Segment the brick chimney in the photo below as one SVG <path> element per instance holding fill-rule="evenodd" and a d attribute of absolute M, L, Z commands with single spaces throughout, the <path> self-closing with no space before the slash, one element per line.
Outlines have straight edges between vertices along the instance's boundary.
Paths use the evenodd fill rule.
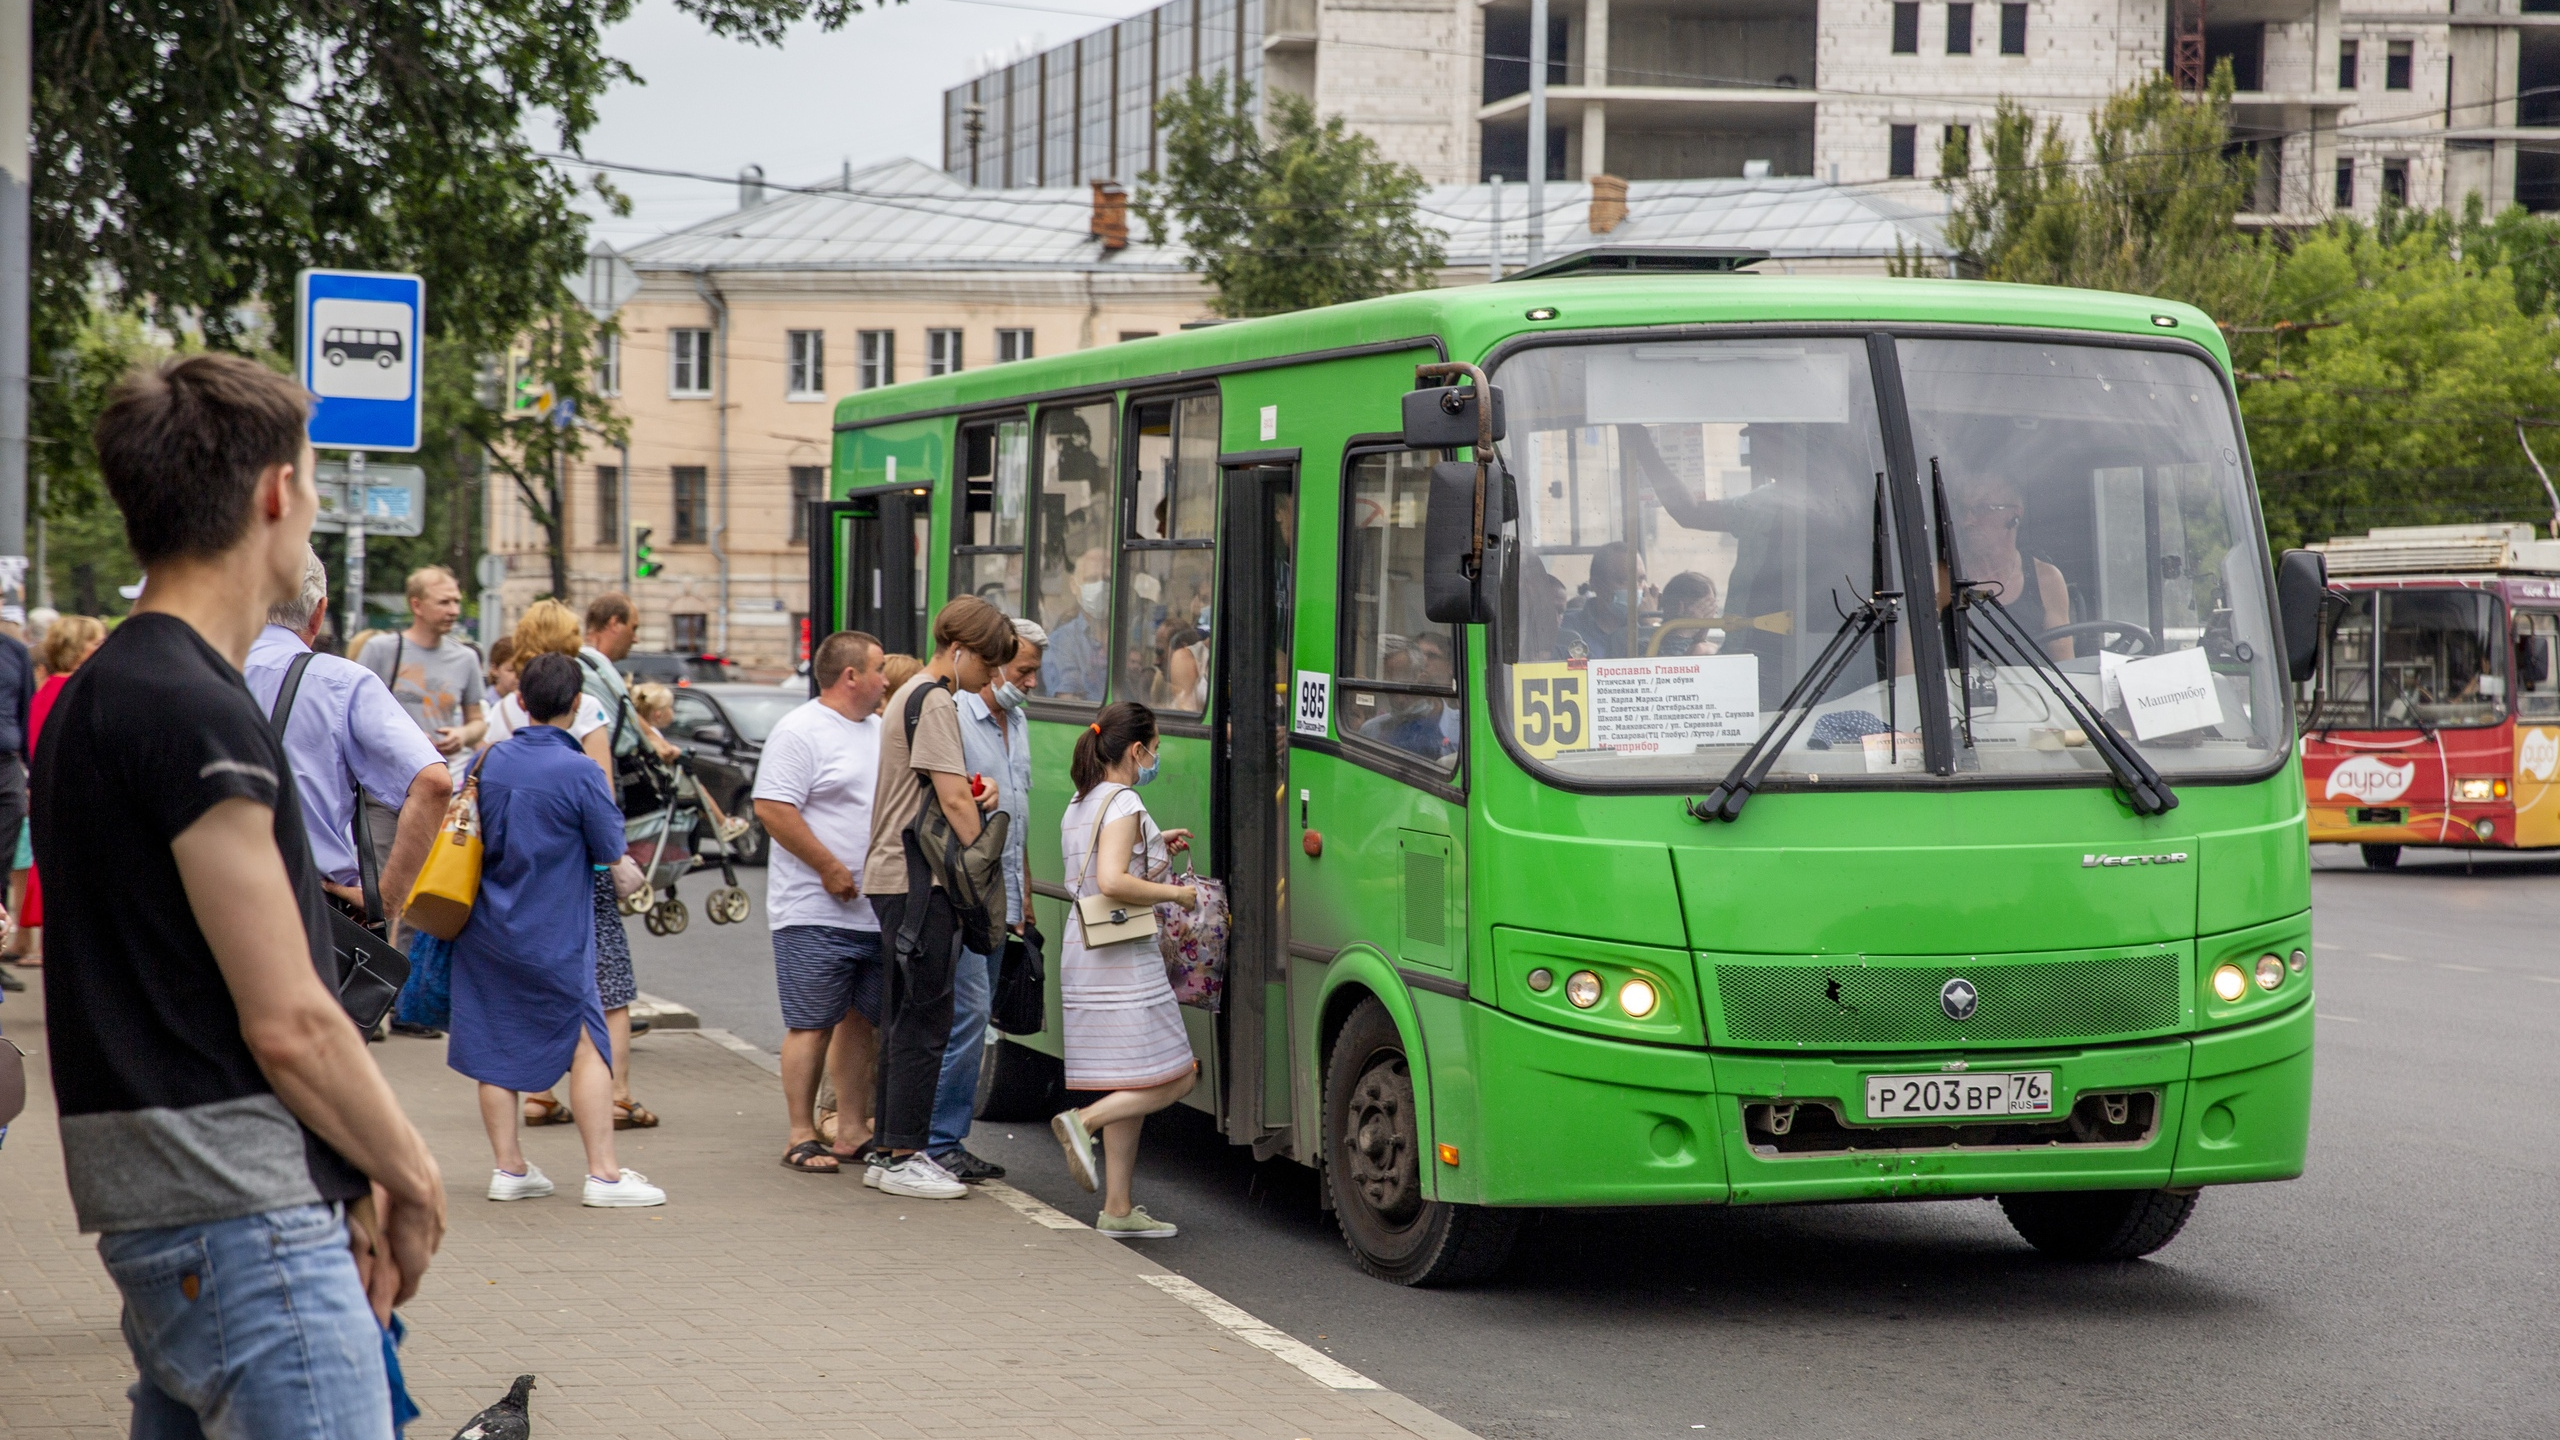
<path fill-rule="evenodd" d="M 1098 241 L 1105 252 L 1125 249 L 1128 243 L 1127 190 L 1118 183 L 1105 180 L 1091 181 L 1092 199 L 1090 235 Z"/>
<path fill-rule="evenodd" d="M 1588 223 L 1590 234 L 1601 235 L 1610 233 L 1628 218 L 1627 201 L 1628 182 L 1624 178 L 1604 174 L 1593 177 L 1590 182 L 1592 191 Z"/>

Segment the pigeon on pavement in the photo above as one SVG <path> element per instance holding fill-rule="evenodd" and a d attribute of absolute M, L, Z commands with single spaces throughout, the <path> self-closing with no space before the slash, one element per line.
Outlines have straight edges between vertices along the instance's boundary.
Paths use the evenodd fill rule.
<path fill-rule="evenodd" d="M 527 1440 L 531 1433 L 528 1405 L 529 1392 L 536 1382 L 536 1376 L 528 1374 L 517 1377 L 507 1395 L 478 1414 L 455 1435 L 454 1440 Z"/>

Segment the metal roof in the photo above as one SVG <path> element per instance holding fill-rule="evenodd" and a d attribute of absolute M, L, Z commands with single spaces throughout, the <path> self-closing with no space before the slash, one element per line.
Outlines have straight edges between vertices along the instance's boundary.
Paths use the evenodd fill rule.
<path fill-rule="evenodd" d="M 1091 194 L 1086 188 L 978 189 L 919 161 L 898 159 L 816 185 L 769 191 L 770 199 L 630 248 L 622 254 L 638 270 L 996 270 L 1179 273 L 1185 269 L 1183 246 L 1148 244 L 1134 216 L 1127 248 L 1107 253 L 1090 234 Z M 1546 186 L 1546 244 L 1549 255 L 1594 248 L 1716 248 L 1766 251 L 1773 261 L 1879 259 L 1901 252 L 1945 257 L 1934 217 L 1904 214 L 1891 201 L 1810 178 L 1638 181 L 1628 184 L 1627 218 L 1606 236 L 1588 233 L 1589 184 L 1557 182 Z M 1495 185 L 1432 186 L 1418 203 L 1422 220 L 1441 231 L 1450 269 L 1484 268 L 1492 257 Z M 1519 264 L 1525 251 L 1525 186 L 1499 186 L 1506 270 Z"/>

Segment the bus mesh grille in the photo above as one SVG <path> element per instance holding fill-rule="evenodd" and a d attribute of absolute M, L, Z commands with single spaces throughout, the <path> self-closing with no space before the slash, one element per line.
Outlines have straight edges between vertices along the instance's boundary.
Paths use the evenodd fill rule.
<path fill-rule="evenodd" d="M 2007 963 L 1774 965 L 1721 963 L 1714 968 L 1724 1024 L 1722 1039 L 1739 1044 L 1851 1043 L 1958 1046 L 1968 1041 L 2062 1040 L 2170 1031 L 2182 1024 L 2184 962 L 2175 952 L 2101 958 Z M 1946 979 L 1961 974 L 1975 985 L 1979 999 L 1973 1016 L 1962 1024 L 1948 1019 L 1939 1000 Z"/>

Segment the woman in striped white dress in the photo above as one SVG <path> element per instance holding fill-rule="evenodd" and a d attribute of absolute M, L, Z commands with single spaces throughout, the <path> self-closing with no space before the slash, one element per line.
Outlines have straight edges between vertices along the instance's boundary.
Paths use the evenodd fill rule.
<path fill-rule="evenodd" d="M 1112 1092 L 1090 1106 L 1056 1115 L 1053 1127 L 1078 1183 L 1105 1196 L 1096 1229 L 1117 1239 L 1170 1238 L 1178 1230 L 1132 1204 L 1130 1191 L 1144 1117 L 1178 1102 L 1195 1084 L 1197 1068 L 1155 936 L 1088 946 L 1081 921 L 1070 911 L 1063 948 L 1061 982 L 1067 1088 Z M 1106 707 L 1076 742 L 1071 770 L 1076 796 L 1062 820 L 1063 866 L 1077 897 L 1098 894 L 1133 910 L 1169 903 L 1193 910 L 1198 904 L 1195 887 L 1155 883 L 1141 877 L 1189 847 L 1189 831 L 1158 829 L 1136 792 L 1157 774 L 1159 743 L 1154 714 L 1142 704 L 1123 702 Z M 1098 1132 L 1105 1152 L 1098 1171 L 1093 1151 Z"/>

